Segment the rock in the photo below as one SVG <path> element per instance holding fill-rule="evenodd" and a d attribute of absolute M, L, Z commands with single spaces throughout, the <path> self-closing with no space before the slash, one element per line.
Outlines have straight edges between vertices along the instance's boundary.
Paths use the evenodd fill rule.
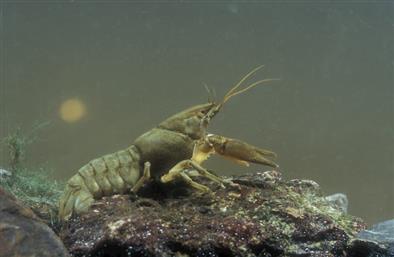
<path fill-rule="evenodd" d="M 66 249 L 60 240 L 50 228 L 42 222 L 40 220 L 30 209 L 24 207 L 13 197 L 0 188 L 0 257 L 9 257 L 16 256 L 20 257 L 35 256 L 45 257 L 54 256 L 64 257 L 69 256 Z"/>
<path fill-rule="evenodd" d="M 373 257 L 377 256 L 382 257 L 394 257 L 394 220 L 389 220 L 374 225 L 369 229 L 361 231 L 357 236 L 357 238 L 352 240 L 349 248 L 350 248 L 349 252 L 351 257 Z"/>
<path fill-rule="evenodd" d="M 279 172 L 272 171 L 261 173 L 248 174 L 231 179 L 241 187 L 232 187 L 221 188 L 202 178 L 198 181 L 210 187 L 215 193 L 203 195 L 184 185 L 172 185 L 159 189 L 155 186 L 148 185 L 140 192 L 138 198 L 127 195 L 117 195 L 104 198 L 96 202 L 88 212 L 65 223 L 60 234 L 71 254 L 76 257 L 88 256 L 92 257 L 117 256 L 211 256 L 256 256 L 329 257 L 344 256 L 349 243 L 359 231 L 365 228 L 363 221 L 338 211 L 321 194 L 318 183 L 312 181 L 302 180 L 283 181 Z"/>
<path fill-rule="evenodd" d="M 0 181 L 2 180 L 6 180 L 10 178 L 11 178 L 12 174 L 12 172 L 4 169 L 0 168 Z"/>
<path fill-rule="evenodd" d="M 357 238 L 350 241 L 348 249 L 348 257 L 394 257 L 394 245 L 392 244 L 382 244 L 378 242 L 362 239 Z"/>
<path fill-rule="evenodd" d="M 348 207 L 348 199 L 346 195 L 342 193 L 337 193 L 325 197 L 326 200 L 330 202 L 333 206 L 333 207 L 338 209 L 339 210 L 344 213 L 347 213 Z"/>
<path fill-rule="evenodd" d="M 394 243 L 394 219 L 386 221 L 373 225 L 370 229 L 361 231 L 358 235 L 358 238 L 363 239 L 380 242 L 385 243 Z"/>

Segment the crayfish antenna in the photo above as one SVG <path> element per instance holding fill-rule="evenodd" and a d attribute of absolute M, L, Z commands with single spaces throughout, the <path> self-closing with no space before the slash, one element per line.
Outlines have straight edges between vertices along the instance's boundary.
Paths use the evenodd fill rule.
<path fill-rule="evenodd" d="M 224 97 L 222 103 L 224 103 L 230 98 L 231 98 L 233 93 L 243 82 L 257 71 L 260 69 L 261 69 L 265 66 L 263 65 L 261 65 L 255 68 L 247 74 L 233 87 L 228 91 Z"/>
<path fill-rule="evenodd" d="M 234 86 L 226 93 L 221 102 L 217 103 L 213 101 L 209 101 L 211 102 L 213 106 L 212 107 L 205 116 L 201 119 L 200 126 L 202 130 L 204 135 L 206 134 L 205 131 L 205 126 L 208 124 L 212 117 L 216 115 L 222 107 L 230 98 L 234 96 L 242 93 L 260 84 L 267 82 L 276 80 L 280 80 L 278 79 L 265 79 L 254 82 L 241 89 L 238 88 L 243 84 L 243 82 L 246 80 L 250 77 L 260 69 L 261 69 L 265 66 L 264 65 L 260 65 L 248 73 Z M 213 95 L 211 90 L 210 90 L 206 84 L 205 83 L 205 87 L 208 92 L 209 96 Z"/>
<path fill-rule="evenodd" d="M 208 102 L 211 103 L 215 103 L 216 99 L 216 93 L 214 89 L 213 88 L 209 88 L 207 84 L 205 83 L 203 83 L 204 87 L 206 90 L 208 94 Z"/>
<path fill-rule="evenodd" d="M 232 97 L 236 95 L 240 94 L 260 84 L 271 81 L 280 80 L 278 79 L 265 79 L 257 81 L 249 85 L 244 88 L 237 91 L 237 89 L 241 86 L 243 82 L 259 70 L 263 68 L 264 66 L 265 65 L 261 65 L 255 68 L 243 77 L 234 87 L 230 89 L 226 95 L 224 96 L 222 101 L 220 105 L 222 105 L 226 102 Z"/>

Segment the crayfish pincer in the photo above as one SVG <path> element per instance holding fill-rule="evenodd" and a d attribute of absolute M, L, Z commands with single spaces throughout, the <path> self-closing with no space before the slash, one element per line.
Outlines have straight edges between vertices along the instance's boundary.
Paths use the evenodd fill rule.
<path fill-rule="evenodd" d="M 220 111 L 222 107 L 231 97 L 244 92 L 257 85 L 274 79 L 266 79 L 257 81 L 243 88 L 240 87 L 250 76 L 264 66 L 259 66 L 242 78 L 224 97 L 220 102 L 211 101 L 207 103 L 191 107 L 166 119 L 156 127 L 143 134 L 135 140 L 134 144 L 123 150 L 94 159 L 82 167 L 67 183 L 59 204 L 59 218 L 66 221 L 74 214 L 86 212 L 96 199 L 106 196 L 125 193 L 129 191 L 137 192 L 148 179 L 152 178 L 163 183 L 179 179 L 184 181 L 192 187 L 198 190 L 209 192 L 210 188 L 193 181 L 192 176 L 203 176 L 222 185 L 231 183 L 211 173 L 200 165 L 212 154 L 218 154 L 239 164 L 248 166 L 249 162 L 266 165 L 273 167 L 279 166 L 268 158 L 277 156 L 273 152 L 256 147 L 239 140 L 207 133 L 207 128 L 212 118 Z"/>

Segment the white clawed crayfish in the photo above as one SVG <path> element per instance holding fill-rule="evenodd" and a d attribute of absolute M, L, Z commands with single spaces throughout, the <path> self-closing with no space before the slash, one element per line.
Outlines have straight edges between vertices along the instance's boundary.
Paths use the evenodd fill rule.
<path fill-rule="evenodd" d="M 88 210 L 95 200 L 105 196 L 124 193 L 131 190 L 136 193 L 148 179 L 152 178 L 164 183 L 178 179 L 182 180 L 195 189 L 203 191 L 211 191 L 208 187 L 193 181 L 192 177 L 197 175 L 205 177 L 222 185 L 232 183 L 218 176 L 211 173 L 200 165 L 211 155 L 216 154 L 232 160 L 241 165 L 248 165 L 249 162 L 266 165 L 273 167 L 279 166 L 269 158 L 277 156 L 273 152 L 256 147 L 239 140 L 207 133 L 207 128 L 212 119 L 230 98 L 244 92 L 257 85 L 274 80 L 270 79 L 259 80 L 241 89 L 241 84 L 263 66 L 259 66 L 245 76 L 218 102 L 211 101 L 207 103 L 191 107 L 166 119 L 156 127 L 148 131 L 136 139 L 134 144 L 123 150 L 94 159 L 82 167 L 67 183 L 59 205 L 59 216 L 61 220 L 68 220 L 73 213 L 79 214 Z"/>

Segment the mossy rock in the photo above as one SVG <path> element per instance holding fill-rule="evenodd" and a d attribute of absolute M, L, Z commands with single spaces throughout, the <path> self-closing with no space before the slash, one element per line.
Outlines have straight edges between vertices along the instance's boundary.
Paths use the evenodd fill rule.
<path fill-rule="evenodd" d="M 280 172 L 273 171 L 269 172 L 249 174 L 232 179 L 241 186 L 222 188 L 203 179 L 199 181 L 212 189 L 213 193 L 203 195 L 182 185 L 170 185 L 166 187 L 147 185 L 136 198 L 129 195 L 118 195 L 101 199 L 94 204 L 89 212 L 79 217 L 75 217 L 63 226 L 61 236 L 73 256 L 90 256 L 94 257 L 113 256 L 327 256 L 344 256 L 349 242 L 365 225 L 361 219 L 342 213 L 331 205 L 323 196 L 316 182 L 304 180 L 282 181 Z"/>

